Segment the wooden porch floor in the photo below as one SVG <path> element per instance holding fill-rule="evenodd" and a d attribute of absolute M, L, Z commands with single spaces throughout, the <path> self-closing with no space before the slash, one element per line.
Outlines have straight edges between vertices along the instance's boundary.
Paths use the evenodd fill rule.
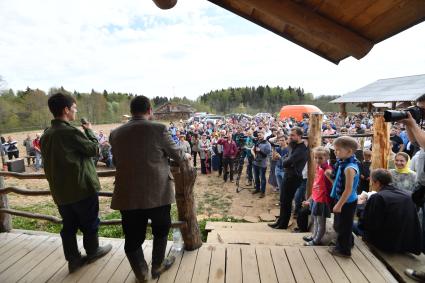
<path fill-rule="evenodd" d="M 266 283 L 299 282 L 397 282 L 384 266 L 361 242 L 357 241 L 351 259 L 333 257 L 327 252 L 326 247 L 298 247 L 238 245 L 206 243 L 199 250 L 188 252 L 177 258 L 176 262 L 170 270 L 163 274 L 159 280 L 149 282 L 173 282 L 180 283 L 189 282 L 200 283 L 204 282 L 239 283 L 259 282 Z M 51 234 L 31 234 L 24 231 L 14 231 L 0 234 L 0 282 L 125 282 L 135 282 L 135 278 L 125 256 L 123 248 L 123 240 L 115 239 L 101 239 L 102 244 L 109 243 L 113 244 L 113 249 L 107 256 L 93 263 L 82 268 L 79 272 L 69 275 L 63 253 L 59 235 Z M 152 241 L 147 241 L 144 246 L 146 261 L 151 262 Z M 168 251 L 171 246 L 171 241 L 168 246 Z"/>

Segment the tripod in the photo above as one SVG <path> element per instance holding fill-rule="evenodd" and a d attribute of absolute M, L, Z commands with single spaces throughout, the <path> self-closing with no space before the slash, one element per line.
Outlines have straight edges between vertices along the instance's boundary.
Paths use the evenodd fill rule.
<path fill-rule="evenodd" d="M 254 189 L 252 188 L 244 187 L 240 187 L 240 179 L 242 174 L 244 163 L 245 157 L 249 158 L 247 154 L 245 152 L 243 148 L 238 155 L 240 156 L 237 159 L 237 163 L 236 174 L 237 172 L 236 179 L 236 183 L 235 181 L 236 187 L 236 192 L 238 193 L 245 189 Z"/>

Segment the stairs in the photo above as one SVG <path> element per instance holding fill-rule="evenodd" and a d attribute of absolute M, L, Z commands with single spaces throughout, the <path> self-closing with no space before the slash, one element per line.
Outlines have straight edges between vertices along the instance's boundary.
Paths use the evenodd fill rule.
<path fill-rule="evenodd" d="M 207 222 L 205 230 L 208 231 L 207 243 L 224 244 L 228 244 L 261 246 L 283 246 L 287 247 L 296 246 L 296 247 L 303 246 L 304 241 L 303 241 L 302 237 L 311 233 L 292 233 L 292 231 L 272 229 L 265 222 L 257 223 Z"/>

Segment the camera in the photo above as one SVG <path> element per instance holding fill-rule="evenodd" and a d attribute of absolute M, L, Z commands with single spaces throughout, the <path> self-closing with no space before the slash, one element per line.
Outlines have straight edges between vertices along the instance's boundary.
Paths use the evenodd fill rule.
<path fill-rule="evenodd" d="M 86 118 L 81 118 L 81 120 L 80 120 L 82 125 L 88 124 L 89 123 Z"/>
<path fill-rule="evenodd" d="M 386 110 L 384 113 L 384 118 L 385 122 L 395 122 L 404 119 L 408 117 L 408 113 L 409 111 L 411 115 L 418 125 L 423 119 L 423 111 L 420 107 L 416 106 L 413 106 L 406 109 L 400 111 L 392 110 Z"/>

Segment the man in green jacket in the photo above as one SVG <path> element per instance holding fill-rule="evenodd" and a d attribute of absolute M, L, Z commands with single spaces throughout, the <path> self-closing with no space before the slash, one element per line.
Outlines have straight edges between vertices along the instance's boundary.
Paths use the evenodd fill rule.
<path fill-rule="evenodd" d="M 51 96 L 48 100 L 48 106 L 54 118 L 51 122 L 51 126 L 46 130 L 41 138 L 41 152 L 44 164 L 45 175 L 48 181 L 53 198 L 63 219 L 63 225 L 61 235 L 65 257 L 68 262 L 69 273 L 72 273 L 85 264 L 90 263 L 107 254 L 112 249 L 111 245 L 100 247 L 98 237 L 98 227 L 100 221 L 98 217 L 99 209 L 98 191 L 100 190 L 100 184 L 92 158 L 98 154 L 98 143 L 89 123 L 83 125 L 85 134 L 68 122 L 75 120 L 77 111 L 76 100 L 70 95 L 58 93 Z M 82 257 L 78 248 L 76 234 L 79 228 L 83 234 L 83 244 L 87 257 Z"/>

